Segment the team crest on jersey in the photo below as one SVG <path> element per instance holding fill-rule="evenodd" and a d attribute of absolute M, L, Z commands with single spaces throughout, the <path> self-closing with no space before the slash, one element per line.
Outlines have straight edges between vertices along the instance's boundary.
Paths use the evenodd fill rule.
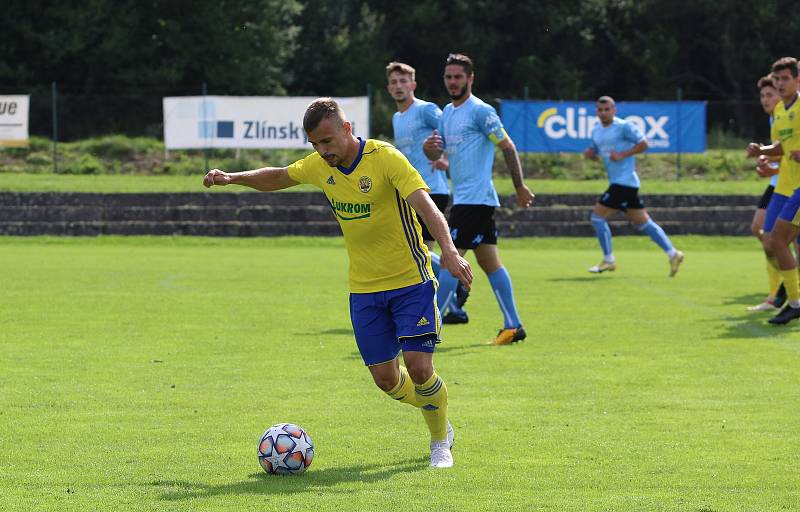
<path fill-rule="evenodd" d="M 360 189 L 363 193 L 367 193 L 371 190 L 372 186 L 372 182 L 370 178 L 366 176 L 361 176 L 359 180 L 359 185 Z"/>
<path fill-rule="evenodd" d="M 330 185 L 334 185 L 336 184 L 334 179 L 332 175 L 331 175 L 326 182 L 326 183 Z"/>
<path fill-rule="evenodd" d="M 789 112 L 788 115 L 789 120 L 794 120 L 795 116 L 795 112 L 793 111 L 791 112 Z"/>

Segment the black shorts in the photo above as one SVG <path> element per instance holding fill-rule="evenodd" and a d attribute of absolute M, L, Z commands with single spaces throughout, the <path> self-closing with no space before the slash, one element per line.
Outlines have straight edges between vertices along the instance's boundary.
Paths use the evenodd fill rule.
<path fill-rule="evenodd" d="M 774 186 L 768 185 L 765 190 L 758 203 L 757 209 L 766 209 L 773 194 L 774 190 Z"/>
<path fill-rule="evenodd" d="M 448 205 L 450 196 L 447 194 L 430 194 L 431 198 L 441 212 L 444 214 Z M 435 239 L 428 229 L 422 219 L 417 213 L 417 217 L 421 225 L 422 229 L 422 235 L 424 241 L 431 241 Z"/>
<path fill-rule="evenodd" d="M 497 244 L 497 232 L 494 220 L 495 207 L 483 205 L 455 205 L 450 209 L 449 224 L 452 238 L 456 247 L 460 249 L 474 249 L 481 244 Z"/>
<path fill-rule="evenodd" d="M 617 184 L 611 184 L 609 188 L 598 198 L 598 203 L 613 209 L 624 211 L 628 209 L 644 209 L 644 204 L 638 195 L 638 188 L 619 185 Z"/>

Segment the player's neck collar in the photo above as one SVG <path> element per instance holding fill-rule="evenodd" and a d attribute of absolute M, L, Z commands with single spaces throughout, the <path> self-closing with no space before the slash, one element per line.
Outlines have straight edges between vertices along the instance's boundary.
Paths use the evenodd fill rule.
<path fill-rule="evenodd" d="M 788 105 L 784 104 L 785 110 L 787 110 L 788 111 L 795 103 L 800 96 L 800 92 L 799 92 L 795 94 L 792 100 Z"/>
<path fill-rule="evenodd" d="M 337 169 L 344 174 L 348 175 L 352 173 L 360 162 L 362 158 L 365 145 L 365 140 L 358 137 L 359 144 L 359 148 L 356 157 L 350 167 L 346 168 L 341 166 L 337 166 Z"/>

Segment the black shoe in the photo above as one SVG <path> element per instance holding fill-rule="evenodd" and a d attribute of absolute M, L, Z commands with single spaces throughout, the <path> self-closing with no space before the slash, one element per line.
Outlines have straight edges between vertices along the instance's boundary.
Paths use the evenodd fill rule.
<path fill-rule="evenodd" d="M 470 292 L 463 285 L 459 280 L 456 292 L 456 304 L 459 309 L 463 307 L 467 300 Z"/>
<path fill-rule="evenodd" d="M 469 320 L 466 312 L 463 312 L 463 314 L 458 314 L 451 312 L 449 312 L 443 317 L 442 322 L 444 324 L 466 324 Z"/>
<path fill-rule="evenodd" d="M 800 318 L 800 308 L 793 308 L 789 305 L 786 305 L 776 316 L 768 320 L 769 323 L 775 325 L 783 325 L 788 323 L 793 320 Z"/>
<path fill-rule="evenodd" d="M 779 308 L 784 305 L 787 297 L 785 287 L 783 284 L 781 284 L 774 300 L 772 304 Z"/>

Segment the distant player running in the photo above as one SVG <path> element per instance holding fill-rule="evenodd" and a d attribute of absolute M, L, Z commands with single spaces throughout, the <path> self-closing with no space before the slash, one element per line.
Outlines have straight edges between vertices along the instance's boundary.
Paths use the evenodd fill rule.
<path fill-rule="evenodd" d="M 422 144 L 432 130 L 437 129 L 442 112 L 437 105 L 414 97 L 417 84 L 415 77 L 415 69 L 410 65 L 398 62 L 391 62 L 386 66 L 387 90 L 395 101 L 397 110 L 392 117 L 395 146 L 407 157 L 409 161 L 420 174 L 430 190 L 431 198 L 441 212 L 445 212 L 450 199 L 450 190 L 446 173 L 448 161 L 443 157 L 432 163 L 423 152 Z M 438 277 L 440 272 L 439 256 L 433 250 L 434 238 L 420 217 L 423 239 L 430 252 L 434 274 Z M 468 296 L 468 291 L 459 283 L 457 291 L 457 307 L 462 307 Z"/>
<path fill-rule="evenodd" d="M 779 273 L 787 293 L 787 303 L 777 315 L 768 321 L 772 324 L 785 324 L 800 317 L 800 285 L 797 272 L 797 262 L 789 247 L 800 231 L 800 157 L 800 103 L 798 99 L 798 60 L 792 57 L 784 57 L 773 63 L 772 74 L 782 101 L 778 102 L 773 111 L 773 122 L 771 133 L 773 144 L 765 146 L 751 142 L 747 147 L 747 154 L 752 157 L 765 156 L 781 156 L 777 185 L 767 208 L 763 227 L 768 243 L 769 253 L 768 263 L 774 267 L 771 271 Z"/>
<path fill-rule="evenodd" d="M 778 268 L 769 262 L 770 252 L 767 239 L 764 235 L 764 224 L 767 207 L 773 194 L 778 178 L 779 167 L 778 162 L 770 160 L 768 156 L 762 155 L 758 157 L 756 172 L 762 177 L 770 177 L 770 181 L 760 199 L 751 223 L 751 232 L 761 241 L 767 260 L 767 271 L 769 292 L 767 298 L 760 304 L 747 307 L 747 311 L 774 311 L 781 307 L 786 298 L 785 289 L 781 284 L 780 272 Z M 757 86 L 759 90 L 761 104 L 764 112 L 770 116 L 770 126 L 773 121 L 772 116 L 774 108 L 780 100 L 780 96 L 774 82 L 772 75 L 768 75 L 758 79 Z"/>
<path fill-rule="evenodd" d="M 356 138 L 339 105 L 330 98 L 319 98 L 310 104 L 304 115 L 303 128 L 316 152 L 284 168 L 264 168 L 238 173 L 227 173 L 214 168 L 204 178 L 204 186 L 238 184 L 264 191 L 284 189 L 304 182 L 322 189 L 341 228 L 350 260 L 350 315 L 358 348 L 377 386 L 394 399 L 420 408 L 431 434 L 431 467 L 452 467 L 453 429 L 447 419 L 448 397 L 446 384 L 434 371 L 432 359 L 440 328 L 439 314 L 435 302 L 436 291 L 428 252 L 422 242 L 421 229 L 413 211 L 420 213 L 440 246 L 442 267 L 469 286 L 473 276 L 470 266 L 458 253 L 450 237 L 446 221 L 430 198 L 419 174 L 399 151 L 386 142 Z M 399 365 L 398 356 L 402 352 L 406 367 Z"/>
<path fill-rule="evenodd" d="M 462 54 L 449 54 L 444 71 L 444 83 L 453 102 L 445 107 L 437 130 L 424 142 L 424 153 L 432 160 L 437 160 L 446 150 L 453 187 L 453 206 L 450 212 L 450 225 L 453 240 L 461 255 L 473 249 L 478 263 L 487 276 L 504 319 L 504 325 L 494 340 L 495 345 L 504 345 L 523 340 L 526 334 L 516 308 L 510 276 L 500 260 L 497 244 L 497 232 L 494 220 L 494 210 L 500 205 L 492 179 L 495 145 L 500 148 L 516 190 L 518 207 L 530 207 L 535 196 L 524 183 L 519 156 L 513 142 L 507 134 L 494 108 L 471 94 L 474 76 L 472 59 Z M 455 300 L 457 280 L 444 269 L 440 276 L 440 290 L 437 298 L 441 314 L 449 310 L 448 316 L 457 316 Z"/>
<path fill-rule="evenodd" d="M 641 231 L 647 234 L 666 254 L 669 260 L 670 269 L 669 276 L 675 276 L 684 258 L 684 254 L 674 248 L 669 238 L 661 227 L 652 220 L 638 194 L 640 183 L 637 173 L 634 155 L 644 152 L 648 147 L 646 139 L 634 125 L 616 116 L 616 102 L 609 96 L 601 96 L 596 103 L 596 114 L 600 122 L 591 132 L 592 145 L 584 151 L 584 157 L 595 160 L 601 157 L 608 175 L 609 187 L 600 197 L 595 205 L 590 217 L 603 253 L 603 259 L 600 264 L 588 268 L 590 273 L 599 273 L 616 270 L 616 263 L 612 248 L 612 235 L 607 219 L 618 211 L 623 211 L 629 220 Z"/>

